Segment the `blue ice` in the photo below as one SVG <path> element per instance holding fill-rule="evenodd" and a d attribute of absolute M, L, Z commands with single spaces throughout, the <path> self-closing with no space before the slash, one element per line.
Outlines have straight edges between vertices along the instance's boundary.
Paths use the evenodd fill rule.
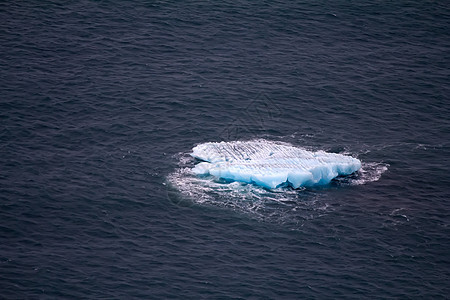
<path fill-rule="evenodd" d="M 193 148 L 192 156 L 203 161 L 194 166 L 193 172 L 198 175 L 208 175 L 233 181 L 252 183 L 271 189 L 285 183 L 295 188 L 327 184 L 334 178 L 340 175 L 347 175 L 355 172 L 361 168 L 361 162 L 354 157 L 321 151 L 313 152 L 285 144 L 262 140 L 253 141 L 215 142 L 200 144 Z"/>

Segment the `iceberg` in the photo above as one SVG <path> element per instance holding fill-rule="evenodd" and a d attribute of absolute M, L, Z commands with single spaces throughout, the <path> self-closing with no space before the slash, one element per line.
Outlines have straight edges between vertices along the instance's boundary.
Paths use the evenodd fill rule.
<path fill-rule="evenodd" d="M 255 141 L 211 142 L 197 145 L 193 149 L 191 156 L 202 161 L 193 167 L 193 173 L 197 175 L 208 175 L 232 181 L 251 183 L 270 189 L 286 184 L 295 188 L 327 184 L 334 178 L 341 175 L 349 175 L 361 169 L 361 161 L 351 156 L 320 151 L 313 152 L 286 144 L 262 140 Z"/>

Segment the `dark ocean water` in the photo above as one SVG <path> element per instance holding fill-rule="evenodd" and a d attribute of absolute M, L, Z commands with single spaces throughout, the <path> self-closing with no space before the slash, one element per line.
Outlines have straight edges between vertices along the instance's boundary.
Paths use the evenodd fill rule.
<path fill-rule="evenodd" d="M 450 293 L 450 83 L 450 6 L 447 1 L 272 1 L 190 1 L 186 3 L 122 1 L 5 1 L 0 4 L 0 299 L 63 298 L 228 299 L 374 298 L 447 298 Z M 299 147 L 354 155 L 363 162 L 363 173 L 320 188 L 269 191 L 252 186 L 202 181 L 185 173 L 193 165 L 188 155 L 194 145 L 209 141 L 262 139 L 286 142 Z"/>

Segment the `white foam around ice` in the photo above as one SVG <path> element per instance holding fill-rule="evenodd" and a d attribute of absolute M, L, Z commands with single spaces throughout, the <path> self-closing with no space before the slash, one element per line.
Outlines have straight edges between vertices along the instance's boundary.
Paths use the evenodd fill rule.
<path fill-rule="evenodd" d="M 271 189 L 286 183 L 294 188 L 327 184 L 334 178 L 338 176 L 351 174 L 361 169 L 361 162 L 354 157 L 321 151 L 313 152 L 288 145 L 264 140 L 242 141 L 200 144 L 193 148 L 192 156 L 203 161 L 193 168 L 193 172 L 198 175 L 208 175 L 233 181 L 252 183 Z"/>

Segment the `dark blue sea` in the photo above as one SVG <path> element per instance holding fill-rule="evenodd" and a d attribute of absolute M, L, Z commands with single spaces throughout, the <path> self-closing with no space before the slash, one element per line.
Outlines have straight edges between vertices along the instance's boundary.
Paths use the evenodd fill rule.
<path fill-rule="evenodd" d="M 448 299 L 450 291 L 450 10 L 449 1 L 205 1 L 1 1 L 0 6 L 0 299 L 427 299 Z M 192 175 L 191 149 L 202 142 L 269 140 L 315 151 L 321 150 L 358 157 L 363 167 L 357 174 L 341 177 L 324 186 L 268 190 L 254 185 L 219 181 Z"/>

